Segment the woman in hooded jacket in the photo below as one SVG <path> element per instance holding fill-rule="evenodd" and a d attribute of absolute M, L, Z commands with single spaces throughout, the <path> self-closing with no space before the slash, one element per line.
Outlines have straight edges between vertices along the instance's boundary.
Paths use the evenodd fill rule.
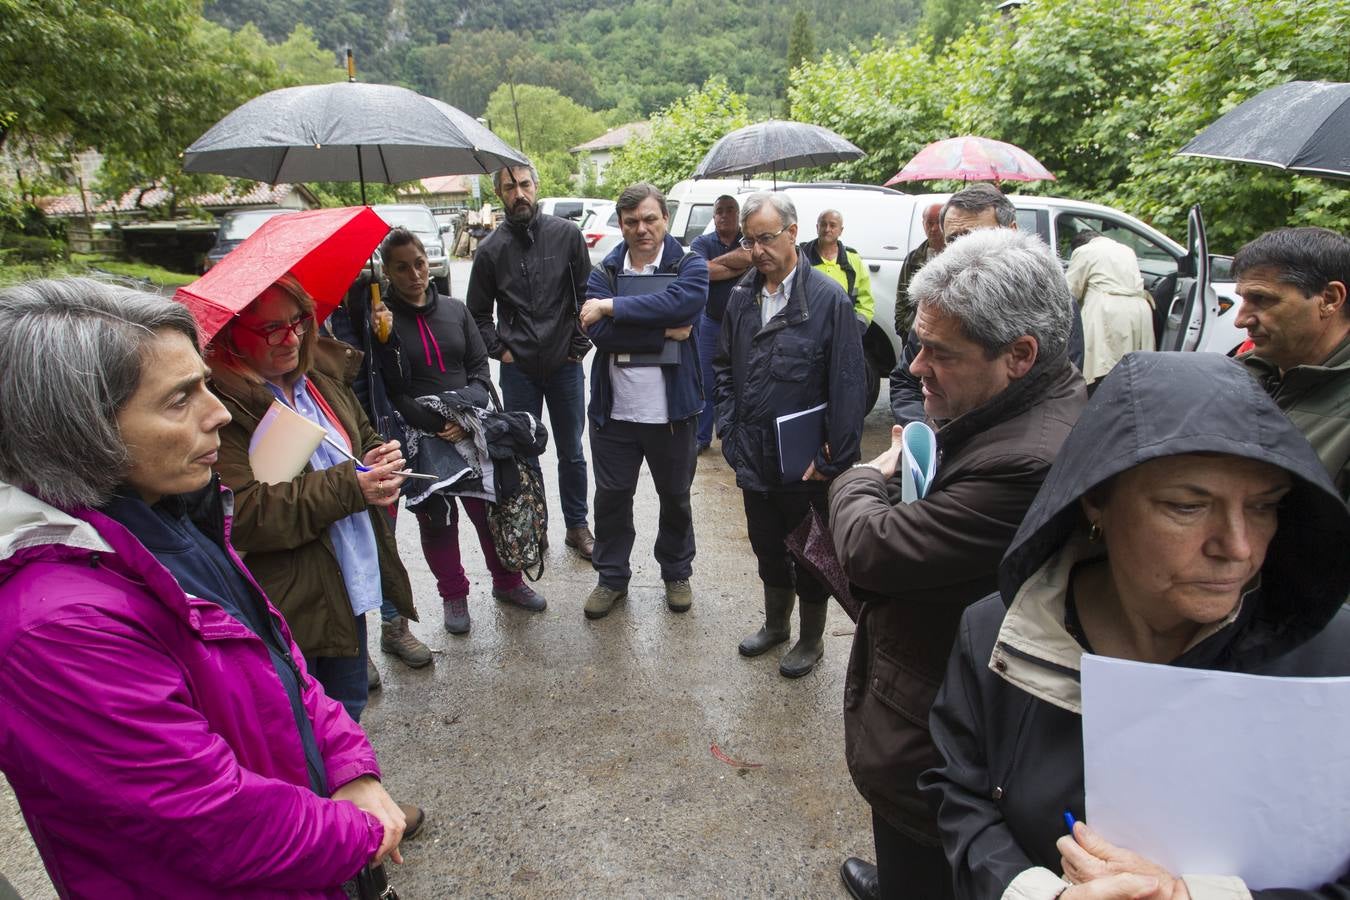
<path fill-rule="evenodd" d="M 417 236 L 404 228 L 393 228 L 381 244 L 380 252 L 389 281 L 385 309 L 372 315 L 377 326 L 388 328 L 388 339 L 374 344 L 390 400 L 409 428 L 421 432 L 422 440 L 461 442 L 468 436 L 461 425 L 419 403 L 418 397 L 454 392 L 465 402 L 479 408 L 487 408 L 491 381 L 486 348 L 466 306 L 452 297 L 440 295 L 430 277 L 425 247 Z M 436 492 L 412 509 L 416 516 L 425 559 L 436 579 L 443 604 L 445 630 L 453 634 L 467 634 L 472 624 L 467 602 L 470 586 L 460 557 L 457 500 L 451 492 Z M 544 611 L 547 601 L 524 582 L 522 573 L 508 570 L 500 561 L 489 528 L 486 500 L 462 495 L 458 499 L 474 527 L 493 582 L 493 595 L 496 600 L 534 612 Z"/>
<path fill-rule="evenodd" d="M 1350 675 L 1350 615 L 1341 606 L 1350 589 L 1350 516 L 1309 445 L 1253 380 L 1233 360 L 1209 354 L 1131 353 L 1105 380 L 1069 436 L 1000 567 L 1000 591 L 968 609 L 929 725 L 944 763 L 922 775 L 920 785 L 936 806 L 945 849 L 954 869 L 956 895 L 967 900 L 1124 900 L 1128 898 L 1350 898 L 1350 875 L 1312 890 L 1251 890 L 1230 872 L 1173 873 L 1127 849 L 1113 846 L 1081 821 L 1066 835 L 1062 813 L 1085 808 L 1079 667 L 1084 653 L 1164 665 L 1278 676 Z"/>
<path fill-rule="evenodd" d="M 0 292 L 0 601 L 0 764 L 60 897 L 344 898 L 342 884 L 367 863 L 398 854 L 406 819 L 380 784 L 374 751 L 362 731 L 313 679 L 286 623 L 230 547 L 232 497 L 211 473 L 229 414 L 208 390 L 196 327 L 186 308 L 162 297 L 82 279 L 32 282 Z"/>

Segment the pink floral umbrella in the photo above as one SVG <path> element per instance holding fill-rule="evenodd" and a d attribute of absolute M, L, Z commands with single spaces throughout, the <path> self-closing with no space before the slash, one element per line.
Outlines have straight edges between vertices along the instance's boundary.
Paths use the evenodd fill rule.
<path fill-rule="evenodd" d="M 945 179 L 967 181 L 1020 181 L 1055 180 L 1055 176 L 1027 152 L 1011 144 L 977 136 L 961 136 L 931 143 L 910 160 L 895 176 L 886 182 L 888 186 L 903 182 Z"/>

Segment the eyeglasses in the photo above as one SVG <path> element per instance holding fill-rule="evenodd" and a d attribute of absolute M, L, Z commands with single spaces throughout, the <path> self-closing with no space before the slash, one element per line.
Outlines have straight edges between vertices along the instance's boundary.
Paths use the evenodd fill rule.
<path fill-rule="evenodd" d="M 251 326 L 237 320 L 235 325 L 263 339 L 270 346 L 280 346 L 286 339 L 287 335 L 294 335 L 298 340 L 304 336 L 313 320 L 313 314 L 303 314 L 289 323 L 273 323 L 258 327 Z"/>
<path fill-rule="evenodd" d="M 766 235 L 762 235 L 755 237 L 747 236 L 742 238 L 739 243 L 741 247 L 747 250 L 753 249 L 755 245 L 766 246 L 770 245 L 773 241 L 787 230 L 787 226 L 774 233 Z"/>

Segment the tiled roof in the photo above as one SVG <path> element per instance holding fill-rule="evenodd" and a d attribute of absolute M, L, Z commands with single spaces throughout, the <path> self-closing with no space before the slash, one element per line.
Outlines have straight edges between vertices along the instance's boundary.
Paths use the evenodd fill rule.
<path fill-rule="evenodd" d="M 313 199 L 305 188 L 287 184 L 269 185 L 258 183 L 252 189 L 242 193 L 235 193 L 229 190 L 198 195 L 179 205 L 195 205 L 209 210 L 253 206 L 265 207 L 278 205 L 297 189 L 302 191 L 308 204 L 313 204 Z M 130 212 L 156 208 L 168 202 L 171 193 L 161 188 L 129 190 L 117 199 L 100 202 L 92 192 L 85 191 L 85 200 L 90 211 L 95 213 Z M 82 215 L 84 207 L 78 193 L 41 199 L 38 204 L 45 214 L 56 217 Z"/>
<path fill-rule="evenodd" d="M 421 179 L 420 184 L 423 192 L 429 194 L 470 194 L 472 189 L 470 179 L 477 176 L 459 175 L 447 175 L 430 177 Z"/>
<path fill-rule="evenodd" d="M 619 126 L 586 143 L 570 148 L 571 153 L 618 149 L 633 138 L 647 135 L 651 129 L 650 122 L 640 121 Z"/>

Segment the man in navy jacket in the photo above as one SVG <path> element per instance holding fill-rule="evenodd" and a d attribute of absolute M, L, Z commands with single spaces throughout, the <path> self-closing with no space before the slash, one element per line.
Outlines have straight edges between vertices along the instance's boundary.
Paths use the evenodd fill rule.
<path fill-rule="evenodd" d="M 624 239 L 590 275 L 580 317 L 581 326 L 597 349 L 592 365 L 589 412 L 592 461 L 595 473 L 595 543 L 592 560 L 599 581 L 584 605 L 587 618 L 603 618 L 626 593 L 631 573 L 629 561 L 634 540 L 633 499 L 642 462 L 646 460 L 661 504 L 654 555 L 660 565 L 668 607 L 682 613 L 692 606 L 691 574 L 695 549 L 690 490 L 696 466 L 696 435 L 704 394 L 697 352 L 697 328 L 708 294 L 708 264 L 667 234 L 668 212 L 663 194 L 651 184 L 637 183 L 623 190 L 616 204 Z M 673 280 L 648 292 L 620 294 L 619 275 L 674 275 Z M 634 354 L 658 354 L 672 341 L 676 360 L 668 364 L 628 365 Z"/>

